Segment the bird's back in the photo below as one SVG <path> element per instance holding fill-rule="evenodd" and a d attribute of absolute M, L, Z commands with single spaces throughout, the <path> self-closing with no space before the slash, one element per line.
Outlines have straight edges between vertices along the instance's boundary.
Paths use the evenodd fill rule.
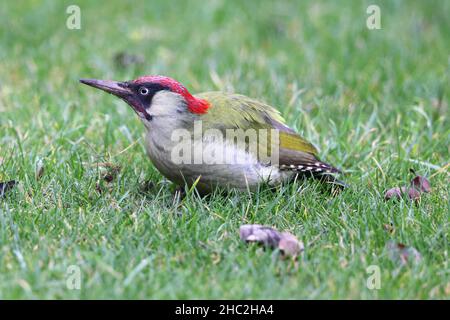
<path fill-rule="evenodd" d="M 318 150 L 309 142 L 296 133 L 294 130 L 287 126 L 284 119 L 278 110 L 267 104 L 240 94 L 217 92 L 204 92 L 195 96 L 209 102 L 211 105 L 207 113 L 201 116 L 205 125 L 204 129 L 214 128 L 217 129 L 232 129 L 237 128 L 245 130 L 252 129 L 258 130 L 261 129 L 275 129 L 279 131 L 280 137 L 280 148 L 302 151 L 316 155 Z"/>
<path fill-rule="evenodd" d="M 218 92 L 206 92 L 196 96 L 209 102 L 210 106 L 207 113 L 201 116 L 208 128 L 223 129 L 231 129 L 236 128 L 244 130 L 253 129 L 257 130 L 264 129 L 276 129 L 278 134 L 277 147 L 279 157 L 276 162 L 278 167 L 283 170 L 288 170 L 315 174 L 332 173 L 340 172 L 339 170 L 330 165 L 319 160 L 317 149 L 308 141 L 295 132 L 292 128 L 288 127 L 285 122 L 279 111 L 267 104 L 243 95 L 237 94 Z"/>
<path fill-rule="evenodd" d="M 218 124 L 219 120 L 223 126 L 230 128 L 238 127 L 239 128 L 246 128 L 252 125 L 256 125 L 259 127 L 264 127 L 271 128 L 271 120 L 284 124 L 284 120 L 278 111 L 269 105 L 259 101 L 240 94 L 236 94 L 220 92 L 204 92 L 195 96 L 210 102 L 210 107 L 207 113 L 201 117 L 210 125 Z"/>

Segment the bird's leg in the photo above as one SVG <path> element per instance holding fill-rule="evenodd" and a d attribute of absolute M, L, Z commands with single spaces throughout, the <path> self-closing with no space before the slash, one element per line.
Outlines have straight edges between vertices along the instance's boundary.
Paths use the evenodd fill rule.
<path fill-rule="evenodd" d="M 322 175 L 318 177 L 317 178 L 323 182 L 325 186 L 327 186 L 331 194 L 334 196 L 338 194 L 345 189 L 349 187 L 349 185 L 342 181 L 331 175 Z"/>
<path fill-rule="evenodd" d="M 176 185 L 173 191 L 173 202 L 174 204 L 178 204 L 185 198 L 186 194 L 185 188 L 181 186 Z"/>

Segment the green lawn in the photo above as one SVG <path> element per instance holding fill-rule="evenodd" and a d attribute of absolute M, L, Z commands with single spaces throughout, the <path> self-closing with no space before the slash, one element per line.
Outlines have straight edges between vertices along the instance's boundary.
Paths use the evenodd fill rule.
<path fill-rule="evenodd" d="M 139 4 L 129 1 L 1 1 L 0 11 L 0 181 L 16 180 L 20 183 L 0 200 L 0 299 L 21 298 L 261 298 L 446 298 L 450 297 L 449 238 L 449 195 L 450 126 L 448 105 L 450 94 L 450 1 L 210 1 L 143 1 Z M 234 193 L 202 199 L 192 193 L 179 205 L 174 204 L 170 183 L 161 176 L 146 157 L 143 145 L 144 128 L 125 102 L 77 83 L 79 78 L 132 79 L 145 74 L 164 74 L 179 80 L 193 92 L 220 90 L 237 92 L 266 101 L 280 109 L 290 125 L 320 148 L 321 157 L 345 170 L 344 180 L 352 186 L 336 197 L 321 192 L 319 183 L 312 181 L 285 186 L 276 192 L 265 190 L 252 194 Z M 245 223 L 258 223 L 293 232 L 306 246 L 298 263 L 280 259 L 277 252 L 244 245 L 239 239 L 238 227 Z M 433 190 L 414 205 L 408 200 L 384 202 L 384 190 L 410 181 L 410 168 L 430 178 Z M 391 240 L 416 248 L 422 254 L 422 262 L 403 265 L 391 260 L 386 245 Z M 81 30 L 66 29 L 66 7 L 76 3 L 81 9 Z M 380 5 L 382 30 L 369 30 L 366 26 L 368 4 Z M 366 285 L 369 265 L 378 265 L 381 272 L 381 290 L 369 290 Z M 68 267 L 75 265 L 81 271 L 81 290 L 67 288 Z M 120 52 L 144 57 L 144 62 L 120 67 L 114 58 Z M 122 168 L 112 182 L 106 182 L 100 162 L 109 162 Z M 396 232 L 388 233 L 383 225 L 393 223 Z"/>

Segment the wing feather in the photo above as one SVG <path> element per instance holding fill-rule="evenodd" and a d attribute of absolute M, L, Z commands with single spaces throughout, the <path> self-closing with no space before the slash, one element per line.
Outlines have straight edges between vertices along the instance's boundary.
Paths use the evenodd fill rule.
<path fill-rule="evenodd" d="M 310 172 L 314 174 L 332 173 L 339 172 L 339 170 L 328 164 L 321 161 L 317 158 L 318 151 L 312 144 L 297 134 L 294 130 L 287 126 L 279 111 L 269 105 L 242 95 L 219 92 L 206 92 L 196 96 L 207 101 L 212 105 L 206 114 L 199 116 L 204 120 L 204 130 L 211 128 L 224 130 L 229 129 L 239 129 L 246 130 L 251 128 L 256 130 L 263 129 L 277 129 L 279 133 L 279 166 L 281 170 L 289 170 L 299 172 Z M 259 149 L 262 142 L 258 140 Z"/>

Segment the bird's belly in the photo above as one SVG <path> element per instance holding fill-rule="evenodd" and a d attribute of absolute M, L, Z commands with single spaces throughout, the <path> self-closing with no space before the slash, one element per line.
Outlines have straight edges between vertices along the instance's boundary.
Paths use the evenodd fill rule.
<path fill-rule="evenodd" d="M 244 150 L 235 147 L 226 149 L 226 153 L 222 159 L 215 159 L 221 161 L 211 162 L 211 158 L 207 158 L 207 154 L 223 152 L 222 146 L 217 146 L 205 143 L 202 145 L 200 151 L 197 146 L 192 146 L 190 161 L 180 161 L 180 159 L 174 159 L 174 146 L 168 143 L 162 145 L 152 139 L 148 139 L 147 144 L 147 151 L 150 158 L 157 169 L 166 177 L 170 180 L 180 185 L 186 184 L 191 185 L 197 181 L 197 188 L 208 192 L 217 187 L 244 189 L 254 190 L 262 183 L 266 183 L 270 185 L 276 185 L 290 179 L 294 174 L 286 171 L 280 171 L 277 166 L 272 166 L 259 163 L 255 158 Z M 236 160 L 228 162 L 226 158 Z M 203 152 L 203 157 L 198 155 Z"/>

